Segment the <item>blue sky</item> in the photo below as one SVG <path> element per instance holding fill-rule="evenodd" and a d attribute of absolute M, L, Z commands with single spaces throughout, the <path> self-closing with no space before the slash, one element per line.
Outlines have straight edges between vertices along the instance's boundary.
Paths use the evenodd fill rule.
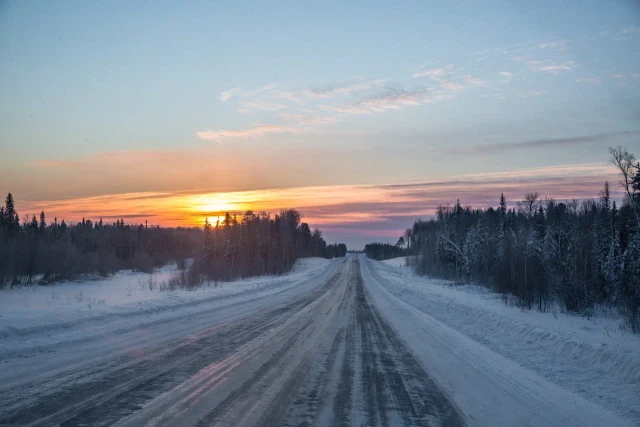
<path fill-rule="evenodd" d="M 378 185 L 452 179 L 461 175 L 478 175 L 535 168 L 606 164 L 607 146 L 621 144 L 640 155 L 640 6 L 635 2 L 253 2 L 222 3 L 208 2 L 11 2 L 0 5 L 0 189 L 37 208 L 37 202 L 145 191 L 205 191 L 220 192 L 331 185 Z"/>

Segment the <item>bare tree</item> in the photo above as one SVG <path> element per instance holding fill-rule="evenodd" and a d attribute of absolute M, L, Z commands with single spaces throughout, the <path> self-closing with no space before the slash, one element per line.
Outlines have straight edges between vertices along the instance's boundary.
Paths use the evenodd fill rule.
<path fill-rule="evenodd" d="M 537 191 L 533 193 L 526 193 L 523 201 L 518 203 L 521 210 L 526 214 L 527 218 L 531 218 L 538 209 L 541 203 L 540 199 L 540 195 Z"/>
<path fill-rule="evenodd" d="M 640 229 L 640 214 L 637 199 L 639 197 L 638 190 L 633 184 L 634 179 L 640 172 L 640 164 L 632 153 L 630 153 L 624 148 L 620 146 L 614 148 L 610 147 L 609 151 L 611 155 L 611 163 L 618 168 L 623 178 L 619 182 L 621 187 L 625 190 L 628 200 L 634 212 L 639 229 Z"/>

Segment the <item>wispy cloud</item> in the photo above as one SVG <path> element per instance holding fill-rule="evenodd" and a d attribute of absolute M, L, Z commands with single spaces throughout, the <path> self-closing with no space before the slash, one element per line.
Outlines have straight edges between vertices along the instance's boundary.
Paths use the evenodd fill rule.
<path fill-rule="evenodd" d="M 448 65 L 441 68 L 419 69 L 415 71 L 412 75 L 413 78 L 430 78 L 438 82 L 444 80 L 448 76 L 452 74 L 452 69 L 453 65 Z"/>
<path fill-rule="evenodd" d="M 429 97 L 432 95 L 432 91 L 427 89 L 423 89 L 412 91 L 407 91 L 403 89 L 395 88 L 387 88 L 386 90 L 379 94 L 365 98 L 358 102 L 359 106 L 370 110 L 378 112 L 391 109 L 395 110 L 403 106 L 416 106 L 429 101 Z"/>
<path fill-rule="evenodd" d="M 502 93 L 495 93 L 491 94 L 485 94 L 481 95 L 481 97 L 486 98 L 490 98 L 502 100 L 506 99 L 505 95 Z"/>
<path fill-rule="evenodd" d="M 303 131 L 300 129 L 275 125 L 262 125 L 253 128 L 238 130 L 226 130 L 212 131 L 212 130 L 197 132 L 197 135 L 200 139 L 219 142 L 231 138 L 258 138 L 270 133 L 297 133 Z"/>
<path fill-rule="evenodd" d="M 531 49 L 531 50 L 540 49 L 548 49 L 557 51 L 561 51 L 563 52 L 567 50 L 566 40 L 553 40 L 555 41 L 550 41 L 541 43 Z"/>
<path fill-rule="evenodd" d="M 466 85 L 470 87 L 477 86 L 484 86 L 485 82 L 481 79 L 470 75 L 466 75 L 462 77 L 462 82 Z"/>
<path fill-rule="evenodd" d="M 476 86 L 484 86 L 485 82 L 478 77 L 470 75 L 465 75 L 461 77 L 455 77 L 453 69 L 453 65 L 449 65 L 439 68 L 432 68 L 424 69 L 424 67 L 419 67 L 413 71 L 412 77 L 418 79 L 428 78 L 437 83 L 445 90 L 455 91 L 459 91 Z"/>
<path fill-rule="evenodd" d="M 276 111 L 288 108 L 290 107 L 281 103 L 265 101 L 259 100 L 254 101 L 249 101 L 243 102 L 239 105 L 238 111 L 243 113 L 259 111 Z"/>
<path fill-rule="evenodd" d="M 453 94 L 438 90 L 423 88 L 409 91 L 399 88 L 388 87 L 380 93 L 365 97 L 353 103 L 344 105 L 319 105 L 321 109 L 341 114 L 359 115 L 364 114 L 369 114 L 391 110 L 397 110 L 404 106 L 415 106 L 433 103 L 454 98 Z"/>
<path fill-rule="evenodd" d="M 544 41 L 540 40 L 533 40 L 521 42 L 509 45 L 505 47 L 496 47 L 484 49 L 485 50 L 476 51 L 476 54 L 481 55 L 486 59 L 488 54 L 497 54 L 501 56 L 519 54 L 526 54 L 543 50 L 561 52 L 566 52 L 568 49 L 568 40 L 557 40 L 548 40 Z"/>
<path fill-rule="evenodd" d="M 547 93 L 547 91 L 543 90 L 533 90 L 529 91 L 520 91 L 516 93 L 517 96 L 523 98 L 538 97 L 543 95 Z"/>
<path fill-rule="evenodd" d="M 364 79 L 352 79 L 335 84 L 318 87 L 310 89 L 301 90 L 300 94 L 311 99 L 318 99 L 335 98 L 333 97 L 348 95 L 352 93 L 367 91 L 373 88 L 384 86 L 388 79 L 362 80 Z"/>
<path fill-rule="evenodd" d="M 513 78 L 513 74 L 511 72 L 503 71 L 504 72 L 500 72 L 499 74 L 501 78 L 500 82 L 503 83 L 509 83 L 511 82 Z"/>
<path fill-rule="evenodd" d="M 219 97 L 223 102 L 228 102 L 232 97 L 247 98 L 251 98 L 258 97 L 264 94 L 272 92 L 276 87 L 274 83 L 266 85 L 250 90 L 249 90 L 242 86 L 233 88 L 222 92 Z"/>
<path fill-rule="evenodd" d="M 562 63 L 556 63 L 552 61 L 539 61 L 529 61 L 528 64 L 531 70 L 535 72 L 547 72 L 552 74 L 556 74 L 561 71 L 569 71 L 574 69 L 577 65 L 574 61 L 570 61 Z"/>
<path fill-rule="evenodd" d="M 555 147 L 586 144 L 591 143 L 607 142 L 614 138 L 629 136 L 640 135 L 640 131 L 618 131 L 612 132 L 562 138 L 554 138 L 534 140 L 511 143 L 501 143 L 485 144 L 472 147 L 461 151 L 469 151 L 485 153 L 491 153 L 515 150 L 528 149 L 546 147 Z"/>
<path fill-rule="evenodd" d="M 306 125 L 327 124 L 333 123 L 338 120 L 332 117 L 322 116 L 302 115 L 286 113 L 282 113 L 278 115 L 281 118 L 288 121 L 294 121 L 302 125 Z"/>
<path fill-rule="evenodd" d="M 244 90 L 242 87 L 235 87 L 237 88 L 230 89 L 222 92 L 219 97 L 223 102 L 227 102 L 230 98 L 239 94 Z"/>
<path fill-rule="evenodd" d="M 628 34 L 638 32 L 640 32 L 640 27 L 636 26 L 630 26 L 621 28 L 618 34 L 621 35 Z"/>
<path fill-rule="evenodd" d="M 575 80 L 577 81 L 575 82 L 581 83 L 585 83 L 596 84 L 600 83 L 600 79 L 596 78 L 579 78 Z"/>
<path fill-rule="evenodd" d="M 373 113 L 373 112 L 357 106 L 353 105 L 319 105 L 319 108 L 325 111 L 339 114 L 352 115 L 361 115 L 365 114 L 368 115 Z"/>
<path fill-rule="evenodd" d="M 621 73 L 617 73 L 612 75 L 612 78 L 616 80 L 621 82 L 625 81 L 629 79 L 640 79 L 640 73 L 631 73 L 627 75 Z"/>

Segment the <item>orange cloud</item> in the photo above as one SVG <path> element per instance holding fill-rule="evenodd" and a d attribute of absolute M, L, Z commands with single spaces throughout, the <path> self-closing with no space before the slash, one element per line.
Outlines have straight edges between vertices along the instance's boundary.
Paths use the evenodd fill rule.
<path fill-rule="evenodd" d="M 304 221 L 323 230 L 332 241 L 343 235 L 378 236 L 397 236 L 416 219 L 430 217 L 439 204 L 453 203 L 459 198 L 462 204 L 482 207 L 496 206 L 502 191 L 512 207 L 527 192 L 536 191 L 559 200 L 591 198 L 596 197 L 605 180 L 610 180 L 614 189 L 614 198 L 622 196 L 615 184 L 617 177 L 614 167 L 598 164 L 559 166 L 496 173 L 461 175 L 446 181 L 432 181 L 386 185 L 351 185 L 319 186 L 224 192 L 206 190 L 139 192 L 49 201 L 23 201 L 18 198 L 17 208 L 20 214 L 36 214 L 44 209 L 50 222 L 55 217 L 71 222 L 80 221 L 83 217 L 95 220 L 102 218 L 110 222 L 122 217 L 129 223 L 142 223 L 146 220 L 151 224 L 179 226 L 201 226 L 207 216 L 212 222 L 226 211 L 240 214 L 247 210 L 276 213 L 285 208 L 297 208 L 302 212 Z"/>

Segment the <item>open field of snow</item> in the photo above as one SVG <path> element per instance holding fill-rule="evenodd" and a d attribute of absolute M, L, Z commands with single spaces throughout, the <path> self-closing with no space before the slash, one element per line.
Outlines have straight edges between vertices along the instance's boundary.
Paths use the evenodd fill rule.
<path fill-rule="evenodd" d="M 428 365 L 462 408 L 480 424 L 490 425 L 491 418 L 519 426 L 531 403 L 504 400 L 501 406 L 494 406 L 490 412 L 481 406 L 494 398 L 502 399 L 518 390 L 517 399 L 532 399 L 539 411 L 548 410 L 548 424 L 557 424 L 565 415 L 567 420 L 574 418 L 573 425 L 606 425 L 588 407 L 592 402 L 640 425 L 640 338 L 620 328 L 618 320 L 607 318 L 587 318 L 560 313 L 542 313 L 505 305 L 497 295 L 477 286 L 453 287 L 443 281 L 417 276 L 409 269 L 400 269 L 377 261 L 363 260 L 363 276 L 375 299 L 403 338 L 407 339 L 422 361 Z M 558 406 L 549 406 L 555 398 L 567 409 L 564 414 L 557 414 Z M 531 418 L 543 420 L 541 412 L 532 413 Z"/>

